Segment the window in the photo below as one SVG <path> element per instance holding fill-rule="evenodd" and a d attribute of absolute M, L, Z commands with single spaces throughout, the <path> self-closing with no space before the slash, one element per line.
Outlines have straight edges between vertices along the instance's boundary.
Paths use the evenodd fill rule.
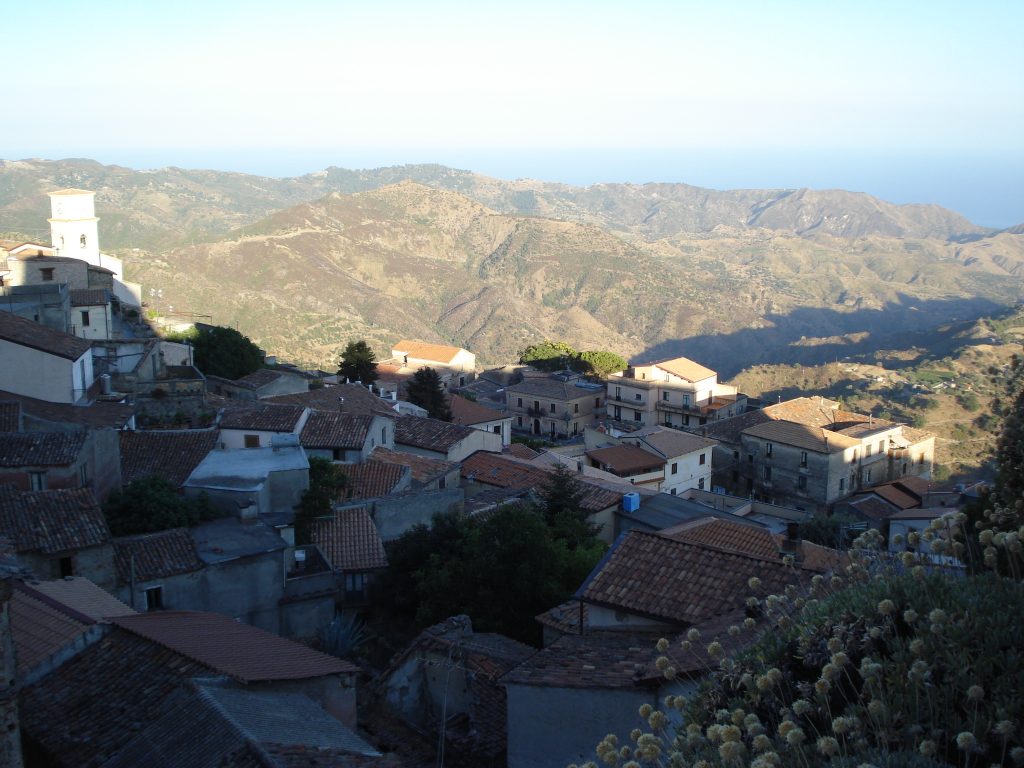
<path fill-rule="evenodd" d="M 578 434 L 578 424 L 577 422 L 573 422 L 572 427 L 572 432 L 574 435 Z"/>
<path fill-rule="evenodd" d="M 79 469 L 79 473 L 80 487 L 85 488 L 89 486 L 89 481 L 88 466 L 83 464 Z"/>
<path fill-rule="evenodd" d="M 41 280 L 45 282 L 49 282 L 54 280 L 54 268 L 41 268 L 40 270 Z"/>
<path fill-rule="evenodd" d="M 574 413 L 577 414 L 579 413 L 579 403 L 574 403 Z"/>
<path fill-rule="evenodd" d="M 689 406 L 690 402 L 690 399 L 688 394 L 683 394 L 681 400 L 682 398 L 682 405 L 685 406 Z"/>
<path fill-rule="evenodd" d="M 753 464 L 754 462 L 754 456 L 752 453 L 748 453 L 747 460 L 748 460 L 748 464 Z"/>
<path fill-rule="evenodd" d="M 885 453 L 885 440 L 880 440 L 878 446 L 878 450 L 879 454 Z"/>
<path fill-rule="evenodd" d="M 260 448 L 260 440 L 259 435 L 247 434 L 244 437 L 244 448 Z"/>
<path fill-rule="evenodd" d="M 642 398 L 641 394 L 639 393 L 635 393 L 634 398 L 636 401 L 640 401 Z"/>
<path fill-rule="evenodd" d="M 666 402 L 670 401 L 669 400 L 669 393 L 667 392 L 663 392 L 662 395 L 662 400 Z"/>
<path fill-rule="evenodd" d="M 867 468 L 863 470 L 863 483 L 871 483 L 871 468 Z"/>
<path fill-rule="evenodd" d="M 705 465 L 706 463 L 706 458 L 707 454 L 705 453 L 701 453 L 699 457 L 699 465 Z"/>
<path fill-rule="evenodd" d="M 386 427 L 382 427 L 381 437 L 381 441 L 382 445 L 386 445 L 387 441 L 387 431 Z"/>
<path fill-rule="evenodd" d="M 445 489 L 446 487 L 446 478 L 447 477 L 443 476 L 439 479 L 438 484 L 438 489 Z"/>
<path fill-rule="evenodd" d="M 517 407 L 522 407 L 523 405 L 523 401 L 521 397 L 520 397 L 518 398 L 517 399 Z"/>
<path fill-rule="evenodd" d="M 859 458 L 859 451 L 856 449 L 854 449 L 851 461 L 851 463 L 855 463 Z"/>
<path fill-rule="evenodd" d="M 922 466 L 925 464 L 925 455 L 923 454 L 919 457 L 918 462 L 918 464 Z"/>
<path fill-rule="evenodd" d="M 87 244 L 87 239 L 85 234 L 80 235 L 80 248 L 86 248 Z"/>
<path fill-rule="evenodd" d="M 362 596 L 365 589 L 365 573 L 345 573 L 345 590 L 348 595 L 353 596 L 355 595 Z"/>
<path fill-rule="evenodd" d="M 807 478 L 804 474 L 797 477 L 797 488 L 802 491 L 806 490 L 807 484 Z"/>
<path fill-rule="evenodd" d="M 705 489 L 705 478 L 700 478 L 698 481 L 698 489 L 703 490 Z"/>
<path fill-rule="evenodd" d="M 637 410 L 633 410 L 634 417 L 634 421 L 639 422 L 641 422 L 642 419 L 641 412 Z"/>
<path fill-rule="evenodd" d="M 808 466 L 808 453 L 805 451 L 801 451 L 800 456 L 800 467 L 805 468 Z"/>
<path fill-rule="evenodd" d="M 733 459 L 738 462 L 740 455 L 738 450 L 734 450 L 733 453 Z"/>
<path fill-rule="evenodd" d="M 671 474 L 674 475 L 678 473 L 678 463 L 673 463 L 671 466 Z"/>
<path fill-rule="evenodd" d="M 90 327 L 90 316 L 88 310 L 81 310 L 81 321 L 82 327 Z"/>
<path fill-rule="evenodd" d="M 763 477 L 765 481 L 771 481 L 772 472 L 772 468 L 769 466 L 765 466 L 763 470 Z"/>
<path fill-rule="evenodd" d="M 690 423 L 690 416 L 688 415 L 684 415 L 683 418 L 683 422 L 684 426 L 688 426 Z"/>
<path fill-rule="evenodd" d="M 549 407 L 549 412 L 551 413 L 555 413 L 556 411 L 556 405 L 555 403 L 551 403 Z"/>
<path fill-rule="evenodd" d="M 534 401 L 533 406 L 535 411 L 539 412 L 541 410 L 539 401 Z"/>
<path fill-rule="evenodd" d="M 600 408 L 601 404 L 601 400 L 598 396 L 598 398 L 595 398 L 595 408 Z"/>
<path fill-rule="evenodd" d="M 866 445 L 865 448 L 865 458 L 870 457 L 872 454 L 873 447 L 870 445 Z"/>
<path fill-rule="evenodd" d="M 766 445 L 765 449 L 765 453 L 768 457 L 772 456 L 773 450 L 773 444 L 769 441 Z"/>
<path fill-rule="evenodd" d="M 840 478 L 838 482 L 838 488 L 839 492 L 843 492 L 845 489 L 845 478 Z"/>
<path fill-rule="evenodd" d="M 46 473 L 41 471 L 37 472 L 29 472 L 30 490 L 35 491 L 45 490 L 47 486 L 46 477 Z"/>
<path fill-rule="evenodd" d="M 620 400 L 621 398 L 621 387 L 617 386 L 615 388 L 615 396 L 616 400 Z"/>
<path fill-rule="evenodd" d="M 501 425 L 497 425 L 492 428 L 493 432 L 500 435 L 501 433 Z"/>
<path fill-rule="evenodd" d="M 162 586 L 149 588 L 144 590 L 144 592 L 146 603 L 146 611 L 155 611 L 163 609 L 162 590 Z"/>
<path fill-rule="evenodd" d="M 677 490 L 676 488 L 672 488 L 669 494 L 674 496 L 677 494 Z"/>
<path fill-rule="evenodd" d="M 521 416 L 517 416 L 517 426 L 522 428 L 523 424 L 523 417 Z"/>
<path fill-rule="evenodd" d="M 74 575 L 73 558 L 69 556 L 60 558 L 58 562 L 59 574 L 60 578 L 66 578 Z"/>

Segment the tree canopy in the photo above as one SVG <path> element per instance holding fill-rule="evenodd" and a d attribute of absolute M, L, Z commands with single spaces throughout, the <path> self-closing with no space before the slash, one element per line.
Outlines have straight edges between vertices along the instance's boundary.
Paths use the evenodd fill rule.
<path fill-rule="evenodd" d="M 152 476 L 131 482 L 112 494 L 104 506 L 103 511 L 112 536 L 124 536 L 156 532 L 178 527 L 189 527 L 219 516 L 204 497 L 192 498 L 181 495 L 173 484 L 163 477 Z"/>
<path fill-rule="evenodd" d="M 256 371 L 264 365 L 264 352 L 248 338 L 233 328 L 214 326 L 205 326 L 201 329 L 195 329 L 187 333 L 168 337 L 190 342 L 193 348 L 195 366 L 205 374 L 231 379 L 238 379 Z"/>
<path fill-rule="evenodd" d="M 318 517 L 324 517 L 332 514 L 332 502 L 339 499 L 341 494 L 349 485 L 349 479 L 340 466 L 323 457 L 314 456 L 309 458 L 309 488 L 303 493 L 295 519 L 295 541 L 298 546 L 311 543 L 311 533 L 312 521 Z"/>
<path fill-rule="evenodd" d="M 616 353 L 598 350 L 590 351 L 579 351 L 565 342 L 546 340 L 526 347 L 520 354 L 520 362 L 542 370 L 553 372 L 568 369 L 583 373 L 591 373 L 600 377 L 605 377 L 614 372 L 624 370 L 628 365 L 627 361 Z"/>
<path fill-rule="evenodd" d="M 378 381 L 377 364 L 374 352 L 364 340 L 348 342 L 341 356 L 338 376 L 353 381 L 361 381 L 365 386 Z"/>
<path fill-rule="evenodd" d="M 424 367 L 414 373 L 407 386 L 407 401 L 426 409 L 429 417 L 450 422 L 453 418 L 443 384 L 438 373 L 430 367 Z"/>
<path fill-rule="evenodd" d="M 382 606 L 401 617 L 412 618 L 417 626 L 427 626 L 457 614 L 469 614 L 477 631 L 498 632 L 535 644 L 539 639 L 539 628 L 532 617 L 567 600 L 591 571 L 604 552 L 604 545 L 591 534 L 571 542 L 562 532 L 546 523 L 544 510 L 526 504 L 507 506 L 485 516 L 470 517 L 458 512 L 435 516 L 430 527 L 419 525 L 387 546 L 390 568 L 379 587 Z"/>

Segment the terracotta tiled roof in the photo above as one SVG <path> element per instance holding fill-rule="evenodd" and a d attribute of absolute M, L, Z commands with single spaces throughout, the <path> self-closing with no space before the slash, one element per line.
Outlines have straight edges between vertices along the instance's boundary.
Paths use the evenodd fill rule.
<path fill-rule="evenodd" d="M 845 552 L 807 541 L 802 541 L 798 544 L 802 567 L 825 572 L 838 572 L 844 570 L 849 563 L 849 555 Z M 776 534 L 775 537 L 781 549 L 787 542 L 784 534 Z"/>
<path fill-rule="evenodd" d="M 35 551 L 51 554 L 73 551 L 99 545 L 109 541 L 110 536 L 105 519 L 91 491 L 87 489 L 18 492 L 6 485 L 0 485 L 0 533 L 10 539 L 18 552 Z"/>
<path fill-rule="evenodd" d="M 235 384 L 244 388 L 254 390 L 278 380 L 282 376 L 281 372 L 272 369 L 262 368 L 238 379 L 234 380 Z"/>
<path fill-rule="evenodd" d="M 392 349 L 392 355 L 398 357 L 405 356 L 415 359 L 448 364 L 463 350 L 457 347 L 410 340 L 403 340 L 396 343 Z"/>
<path fill-rule="evenodd" d="M 772 561 L 639 531 L 633 529 L 619 538 L 576 595 L 585 601 L 669 622 L 691 625 L 743 607 L 751 592 L 747 581 L 756 575 L 761 581 L 763 590 L 777 592 L 798 578 L 799 571 Z"/>
<path fill-rule="evenodd" d="M 109 302 L 109 292 L 105 289 L 73 289 L 69 291 L 71 306 L 75 307 L 80 306 L 95 306 L 104 305 Z"/>
<path fill-rule="evenodd" d="M 60 765 L 92 768 L 104 762 L 132 739 L 138 727 L 156 720 L 172 705 L 190 675 L 215 675 L 215 670 L 138 636 L 116 629 L 35 683 L 23 689 L 19 703 L 22 729 Z"/>
<path fill-rule="evenodd" d="M 55 356 L 74 361 L 88 353 L 91 348 L 91 343 L 84 339 L 52 329 L 48 327 L 5 311 L 0 311 L 0 340 L 8 341 L 18 345 L 38 350 Z"/>
<path fill-rule="evenodd" d="M 475 482 L 507 489 L 534 489 L 544 484 L 549 477 L 550 469 L 540 467 L 500 454 L 478 451 L 462 461 L 461 477 L 468 480 L 471 476 Z M 581 500 L 581 509 L 590 513 L 601 511 L 619 503 L 623 494 L 589 483 L 586 477 L 577 477 L 583 496 Z"/>
<path fill-rule="evenodd" d="M 543 625 L 564 633 L 581 634 L 581 626 L 587 626 L 589 619 L 589 608 L 579 600 L 571 600 L 555 607 L 535 617 L 535 620 Z"/>
<path fill-rule="evenodd" d="M 294 405 L 274 404 L 268 404 L 262 402 L 258 404 L 230 406 L 226 408 L 220 423 L 221 429 L 265 431 L 284 433 L 293 432 L 299 422 L 304 411 L 302 407 Z"/>
<path fill-rule="evenodd" d="M 551 687 L 612 689 L 638 686 L 645 677 L 658 634 L 610 633 L 582 635 L 565 634 L 501 678 L 504 684 L 512 684 Z"/>
<path fill-rule="evenodd" d="M 365 442 L 373 419 L 372 415 L 356 415 L 325 411 L 312 411 L 309 416 L 300 436 L 300 442 L 305 448 L 340 449 L 358 450 L 362 448 Z"/>
<path fill-rule="evenodd" d="M 429 483 L 459 468 L 459 464 L 436 458 L 404 452 L 391 450 L 383 447 L 376 447 L 370 457 L 375 460 L 410 467 L 412 474 L 412 479 L 418 483 Z"/>
<path fill-rule="evenodd" d="M 318 545 L 334 569 L 345 571 L 368 571 L 387 567 L 388 563 L 383 544 L 375 524 L 365 506 L 336 511 L 332 518 L 320 518 L 315 521 L 312 530 L 312 541 Z"/>
<path fill-rule="evenodd" d="M 817 452 L 828 453 L 836 453 L 861 444 L 859 440 L 823 428 L 786 421 L 768 421 L 761 424 L 745 429 L 743 434 L 778 443 Z"/>
<path fill-rule="evenodd" d="M 112 621 L 117 626 L 157 643 L 199 663 L 246 683 L 264 681 L 312 678 L 359 671 L 358 667 L 350 662 L 330 656 L 219 614 L 181 611 L 166 611 L 117 618 Z"/>
<path fill-rule="evenodd" d="M 85 616 L 74 616 L 47 601 L 35 596 L 20 588 L 16 588 L 9 605 L 10 630 L 16 654 L 18 676 L 22 678 L 31 670 L 61 649 L 71 644 L 93 625 Z"/>
<path fill-rule="evenodd" d="M 932 484 L 927 480 L 923 478 L 914 476 L 906 476 L 892 483 L 898 487 L 922 500 L 926 497 L 929 492 Z"/>
<path fill-rule="evenodd" d="M 902 490 L 894 484 L 884 484 L 871 489 L 871 492 L 876 494 L 885 500 L 901 509 L 908 509 L 920 506 L 920 500 Z"/>
<path fill-rule="evenodd" d="M 470 427 L 450 423 L 430 418 L 424 418 L 413 416 L 401 416 L 396 420 L 395 443 L 407 445 L 441 453 L 446 453 L 452 447 L 468 437 L 474 434 L 474 430 Z"/>
<path fill-rule="evenodd" d="M 341 384 L 333 386 L 327 386 L 302 392 L 267 398 L 262 402 L 299 405 L 313 409 L 359 415 L 381 415 L 396 419 L 397 415 L 386 402 L 363 386 L 356 384 Z"/>
<path fill-rule="evenodd" d="M 690 359 L 683 357 L 673 359 L 655 362 L 650 364 L 667 372 L 691 382 L 697 382 L 711 377 L 716 376 L 716 372 L 701 365 Z"/>
<path fill-rule="evenodd" d="M 712 448 L 717 445 L 717 441 L 686 432 L 661 426 L 652 426 L 624 435 L 622 439 L 632 442 L 636 440 L 668 459 L 703 450 Z"/>
<path fill-rule="evenodd" d="M 665 466 L 665 459 L 641 448 L 633 445 L 616 445 L 587 451 L 586 455 L 605 469 L 619 475 L 657 470 Z"/>
<path fill-rule="evenodd" d="M 21 585 L 27 592 L 50 599 L 72 613 L 84 615 L 93 621 L 100 622 L 111 617 L 135 614 L 136 611 L 84 577 L 69 576 L 61 579 L 46 581 L 29 581 Z"/>
<path fill-rule="evenodd" d="M 0 433 L 18 432 L 21 428 L 21 404 L 16 401 L 4 401 L 0 403 Z M 3 449 L 0 449 L 1 454 Z"/>
<path fill-rule="evenodd" d="M 683 523 L 658 533 L 675 539 L 743 553 L 768 560 L 781 560 L 778 542 L 772 533 L 763 527 L 716 518 L 709 517 Z"/>
<path fill-rule="evenodd" d="M 898 510 L 898 507 L 887 502 L 872 493 L 868 495 L 859 495 L 848 500 L 848 504 L 862 514 L 871 519 L 878 521 L 886 519 Z"/>
<path fill-rule="evenodd" d="M 531 460 L 541 455 L 540 453 L 530 448 L 524 444 L 514 442 L 504 448 L 503 452 L 510 454 L 520 459 Z"/>
<path fill-rule="evenodd" d="M 142 582 L 201 570 L 204 564 L 198 556 L 194 542 L 186 528 L 175 528 L 160 532 L 113 539 L 114 553 L 119 583 L 130 584 L 132 580 Z"/>
<path fill-rule="evenodd" d="M 545 377 L 529 377 L 518 383 L 507 387 L 506 391 L 510 398 L 516 396 L 544 398 L 568 403 L 582 398 L 597 397 L 604 399 L 605 393 L 604 389 L 597 389 L 578 386 L 576 380 L 565 381 L 557 378 Z"/>
<path fill-rule="evenodd" d="M 47 194 L 50 196 L 74 196 L 87 195 L 94 196 L 96 192 L 88 190 L 76 188 L 64 188 Z"/>
<path fill-rule="evenodd" d="M 0 467 L 65 466 L 73 464 L 81 453 L 87 438 L 86 431 L 62 431 L 60 432 L 35 432 L 5 433 L 0 436 Z"/>
<path fill-rule="evenodd" d="M 836 421 L 837 415 L 841 413 L 844 419 L 851 414 L 838 411 L 838 402 L 820 398 L 800 397 L 709 424 L 703 431 L 706 435 L 734 446 L 740 442 L 740 433 L 749 428 L 773 420 L 783 420 L 811 426 L 824 427 Z"/>
<path fill-rule="evenodd" d="M 473 425 L 495 421 L 508 417 L 505 413 L 477 403 L 459 395 L 450 395 L 449 403 L 453 418 L 452 420 L 454 424 Z"/>
<path fill-rule="evenodd" d="M 377 498 L 391 494 L 400 483 L 405 474 L 410 471 L 405 466 L 372 459 L 358 464 L 344 465 L 343 470 L 349 479 L 351 485 L 344 493 L 344 498 L 351 499 L 360 499 Z"/>
<path fill-rule="evenodd" d="M 200 462 L 215 448 L 219 437 L 218 430 L 163 431 L 119 431 L 120 450 L 123 482 L 130 483 L 151 476 L 163 477 L 176 486 L 181 486 Z"/>
<path fill-rule="evenodd" d="M 31 418 L 61 425 L 65 430 L 68 424 L 104 428 L 122 429 L 129 421 L 134 413 L 134 406 L 117 403 L 95 402 L 87 406 L 53 403 L 0 390 L 0 399 L 19 402 L 26 422 Z"/>

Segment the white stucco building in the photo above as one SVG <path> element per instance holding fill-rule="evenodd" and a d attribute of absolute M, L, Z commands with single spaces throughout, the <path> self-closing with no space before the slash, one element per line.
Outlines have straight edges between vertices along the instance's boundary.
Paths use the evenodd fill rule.
<path fill-rule="evenodd" d="M 0 390 L 56 403 L 74 404 L 85 401 L 89 390 L 95 383 L 90 341 L 61 332 L 7 312 L 0 312 Z"/>

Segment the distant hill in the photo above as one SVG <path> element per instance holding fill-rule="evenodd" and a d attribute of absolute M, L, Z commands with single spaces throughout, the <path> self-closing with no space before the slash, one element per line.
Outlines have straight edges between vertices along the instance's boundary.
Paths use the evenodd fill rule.
<path fill-rule="evenodd" d="M 141 171 L 84 160 L 0 161 L 0 214 L 5 222 L 1 229 L 43 233 L 37 211 L 49 209 L 45 192 L 72 185 L 97 191 L 97 211 L 104 220 L 104 238 L 111 248 L 137 247 L 150 250 L 218 235 L 254 222 L 281 208 L 315 200 L 330 192 L 352 193 L 371 190 L 407 180 L 456 192 L 502 213 L 536 216 L 591 224 L 653 240 L 685 233 L 711 233 L 718 227 L 768 229 L 800 236 L 945 238 L 989 233 L 959 215 L 935 205 L 893 205 L 866 194 L 831 190 L 712 190 L 681 184 L 599 184 L 584 188 L 529 180 L 505 181 L 437 165 L 412 165 L 366 170 L 332 168 L 298 177 L 281 179 L 227 172 L 171 168 Z"/>

